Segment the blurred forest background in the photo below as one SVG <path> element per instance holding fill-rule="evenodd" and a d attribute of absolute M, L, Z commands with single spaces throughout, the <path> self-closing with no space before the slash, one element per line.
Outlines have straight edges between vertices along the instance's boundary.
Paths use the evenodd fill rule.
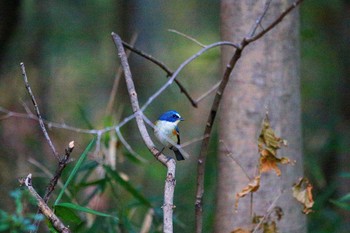
<path fill-rule="evenodd" d="M 0 106 L 12 111 L 25 113 L 24 104 L 32 108 L 30 99 L 25 89 L 19 64 L 24 62 L 29 80 L 43 116 L 47 120 L 86 129 L 99 129 L 116 124 L 132 112 L 123 79 L 120 83 L 112 111 L 107 106 L 119 63 L 115 47 L 110 36 L 112 31 L 118 33 L 126 43 L 137 33 L 135 47 L 157 58 L 174 70 L 187 58 L 201 49 L 197 44 L 167 29 L 174 29 L 189 35 L 206 44 L 220 40 L 220 22 L 219 1 L 210 0 L 152 1 L 129 0 L 125 1 L 102 0 L 96 1 L 55 1 L 11 0 L 0 2 Z M 334 201 L 350 192 L 350 156 L 349 152 L 350 130 L 350 49 L 349 45 L 350 31 L 350 0 L 306 0 L 301 7 L 301 76 L 303 135 L 306 176 L 313 182 L 315 199 L 314 213 L 309 215 L 309 232 L 345 232 L 350 223 L 349 204 Z M 4 118 L 0 114 L 0 209 L 9 213 L 15 212 L 14 190 L 18 188 L 17 178 L 33 172 L 35 188 L 42 194 L 50 178 L 35 161 L 53 173 L 57 163 L 51 153 L 36 121 L 23 118 Z M 164 167 L 159 164 L 146 149 L 136 131 L 136 124 L 132 121 L 121 128 L 122 134 L 132 147 L 143 159 L 133 156 L 117 141 L 115 146 L 117 156 L 116 167 L 155 208 L 154 232 L 161 223 L 161 211 L 165 173 Z M 148 208 L 146 204 L 138 201 L 117 183 L 114 190 L 101 180 L 94 187 L 86 182 L 84 187 L 78 187 L 82 182 L 76 182 L 75 192 L 82 197 L 83 203 L 92 205 L 87 193 L 92 190 L 103 194 L 107 204 L 93 207 L 101 211 L 115 214 L 119 219 L 118 225 L 127 232 L 138 232 Z M 176 85 L 171 85 L 144 113 L 153 121 L 162 112 L 169 109 L 177 109 L 186 120 L 180 125 L 182 133 L 182 143 L 201 136 L 208 113 L 207 107 L 213 96 L 201 101 L 198 108 L 194 109 Z M 185 148 L 193 156 L 188 160 L 178 164 L 175 197 L 175 232 L 193 232 L 196 168 L 199 143 L 194 143 Z M 183 70 L 179 78 L 191 95 L 197 98 L 220 80 L 220 50 L 215 48 Z M 145 102 L 166 80 L 166 74 L 153 64 L 131 52 L 129 60 L 141 104 Z M 205 232 L 211 232 L 214 212 L 216 172 L 216 141 L 214 136 L 208 159 L 204 213 Z M 49 133 L 59 153 L 63 153 L 70 140 L 74 140 L 76 144 L 73 154 L 74 161 L 82 153 L 94 135 L 56 128 L 50 128 Z M 85 170 L 96 172 L 95 177 L 100 175 L 96 161 L 101 162 L 105 155 L 111 152 L 111 142 L 116 136 L 114 131 L 103 136 L 101 152 L 89 155 Z M 96 227 L 107 229 L 109 220 L 103 218 Z M 36 209 L 23 206 L 33 213 Z M 72 168 L 72 163 L 65 172 Z"/>

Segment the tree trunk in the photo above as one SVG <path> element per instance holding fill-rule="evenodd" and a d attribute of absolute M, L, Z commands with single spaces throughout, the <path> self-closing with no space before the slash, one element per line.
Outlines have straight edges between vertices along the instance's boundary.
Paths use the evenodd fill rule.
<path fill-rule="evenodd" d="M 301 130 L 299 55 L 299 15 L 296 9 L 270 32 L 262 38 L 248 46 L 244 51 L 240 60 L 234 70 L 224 94 L 220 112 L 219 129 L 219 135 L 221 142 L 219 147 L 217 203 L 215 227 L 215 233 L 228 233 L 239 227 L 251 229 L 252 216 L 250 212 L 251 206 L 251 199 L 249 195 L 239 201 L 238 212 L 234 210 L 235 195 L 250 182 L 237 162 L 243 167 L 250 177 L 255 177 L 258 160 L 258 152 L 257 139 L 261 128 L 261 124 L 267 108 L 271 125 L 277 135 L 288 141 L 288 147 L 279 151 L 279 154 L 296 161 L 295 166 L 281 165 L 282 174 L 279 178 L 274 172 L 264 173 L 261 178 L 261 185 L 259 190 L 254 193 L 252 211 L 257 215 L 265 215 L 272 202 L 284 191 L 277 201 L 276 205 L 281 207 L 284 213 L 282 220 L 276 223 L 280 232 L 301 233 L 306 231 L 306 220 L 301 211 L 301 207 L 293 198 L 291 194 L 291 187 L 303 173 Z M 245 1 L 221 0 L 221 20 L 222 40 L 238 42 L 249 33 L 256 20 L 262 14 L 265 1 Z M 270 7 L 261 25 L 262 29 L 280 15 L 292 2 L 288 0 L 271 1 Z M 222 69 L 225 69 L 227 63 L 232 55 L 232 49 L 222 48 Z M 236 161 L 226 155 L 231 152 Z"/>

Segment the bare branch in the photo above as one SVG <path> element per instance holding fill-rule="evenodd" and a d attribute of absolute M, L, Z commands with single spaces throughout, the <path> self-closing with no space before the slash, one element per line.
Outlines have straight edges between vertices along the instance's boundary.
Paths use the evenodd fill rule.
<path fill-rule="evenodd" d="M 293 10 L 300 4 L 301 4 L 303 0 L 298 0 L 296 1 L 284 11 L 281 14 L 278 18 L 274 21 L 265 29 L 260 32 L 254 36 L 247 38 L 244 39 L 248 44 L 254 41 L 255 41 L 263 36 L 278 24 Z"/>
<path fill-rule="evenodd" d="M 190 57 L 182 63 L 172 75 L 170 79 L 156 92 L 151 96 L 148 99 L 144 105 L 142 106 L 141 111 L 144 111 L 160 94 L 167 88 L 171 85 L 182 69 L 183 69 L 194 60 L 205 53 L 206 52 L 213 48 L 220 46 L 226 45 L 234 47 L 238 46 L 232 43 L 233 42 L 221 41 L 221 42 L 217 42 L 209 45 L 199 51 L 195 54 Z"/>
<path fill-rule="evenodd" d="M 227 153 L 227 156 L 231 158 L 241 169 L 248 179 L 251 181 L 252 179 L 248 174 L 244 168 L 239 162 L 233 155 L 232 153 L 227 146 L 223 140 L 218 141 L 221 142 L 224 146 Z"/>
<path fill-rule="evenodd" d="M 140 155 L 132 149 L 132 148 L 124 138 L 121 133 L 119 127 L 117 127 L 116 130 L 117 136 L 118 134 L 118 139 L 121 141 L 124 146 L 129 152 L 130 153 L 136 158 L 140 160 L 140 161 L 145 163 L 148 161 Z"/>
<path fill-rule="evenodd" d="M 255 25 L 253 26 L 252 30 L 249 34 L 249 38 L 250 37 L 254 36 L 256 31 L 259 26 L 261 26 L 262 19 L 264 18 L 269 8 L 270 4 L 272 0 L 266 0 L 263 12 L 260 16 L 256 21 Z"/>
<path fill-rule="evenodd" d="M 50 183 L 46 189 L 46 191 L 43 200 L 47 203 L 50 197 L 52 192 L 53 192 L 62 173 L 64 169 L 68 163 L 70 159 L 70 155 L 72 152 L 74 148 L 74 141 L 71 141 L 68 146 L 69 147 L 65 150 L 65 154 L 62 159 L 60 159 L 57 170 L 56 171 L 54 176 L 50 181 Z"/>
<path fill-rule="evenodd" d="M 114 105 L 116 94 L 120 81 L 123 71 L 121 67 L 119 65 L 119 67 L 115 76 L 115 77 L 110 95 L 110 96 L 106 109 L 106 115 L 108 115 L 112 113 L 112 110 Z M 137 36 L 136 32 L 132 37 L 130 43 L 132 45 L 134 45 L 136 41 L 137 37 Z M 127 55 L 127 57 L 129 57 L 131 49 L 126 53 Z"/>
<path fill-rule="evenodd" d="M 192 140 L 185 142 L 181 144 L 181 147 L 186 147 L 193 144 L 197 142 L 200 142 L 204 139 L 208 137 L 209 137 L 209 135 L 205 135 L 200 137 L 194 138 Z"/>
<path fill-rule="evenodd" d="M 130 70 L 120 37 L 117 34 L 113 33 L 112 34 L 113 39 L 118 51 L 118 56 L 120 57 L 122 68 L 123 66 L 125 80 L 127 85 L 132 107 L 140 133 L 144 142 L 150 151 L 154 156 L 160 162 L 167 167 L 167 176 L 165 184 L 164 196 L 163 213 L 163 221 L 164 225 L 163 232 L 168 233 L 173 232 L 173 224 L 172 220 L 173 212 L 173 200 L 175 185 L 175 177 L 176 163 L 174 159 L 168 158 L 155 148 L 154 144 L 151 139 L 147 131 L 146 125 L 143 120 L 143 114 L 139 106 L 137 95 L 132 78 Z"/>
<path fill-rule="evenodd" d="M 149 135 L 143 120 L 143 115 L 142 111 L 139 106 L 137 95 L 132 78 L 131 72 L 127 60 L 122 44 L 120 37 L 117 34 L 113 33 L 112 34 L 113 39 L 118 51 L 118 55 L 121 60 L 121 64 L 123 68 L 125 78 L 127 85 L 132 107 L 134 114 L 133 114 L 136 119 L 137 124 L 143 140 L 148 148 L 152 153 L 163 165 L 167 166 L 168 159 L 165 155 L 156 156 L 160 152 L 155 148 L 154 144 Z M 124 121 L 132 120 L 132 118 L 126 119 L 125 117 Z"/>
<path fill-rule="evenodd" d="M 41 129 L 51 149 L 54 156 L 59 160 L 59 156 L 48 134 L 41 116 L 38 105 L 36 101 L 33 93 L 30 87 L 25 69 L 24 62 L 20 63 L 21 68 L 23 77 L 25 84 L 25 86 L 30 96 L 34 106 L 35 111 L 37 115 Z"/>
<path fill-rule="evenodd" d="M 158 66 L 166 72 L 167 76 L 167 77 L 171 77 L 173 75 L 173 71 L 169 68 L 162 62 L 153 57 L 154 56 L 149 55 L 142 51 L 135 48 L 129 44 L 125 42 L 122 42 L 124 46 L 125 47 L 130 50 L 141 56 L 157 65 Z M 188 99 L 191 103 L 193 107 L 197 107 L 196 103 L 194 101 L 190 95 L 180 81 L 176 80 L 175 81 L 175 82 L 178 86 L 180 90 Z"/>
<path fill-rule="evenodd" d="M 55 229 L 59 232 L 65 233 L 69 233 L 71 232 L 61 221 L 47 205 L 46 203 L 40 196 L 33 187 L 32 184 L 32 174 L 30 174 L 25 178 L 24 183 L 29 190 L 32 196 L 37 200 L 38 204 L 38 206 L 41 212 L 51 223 Z"/>
<path fill-rule="evenodd" d="M 39 169 L 43 172 L 43 177 L 54 177 L 54 174 L 46 167 L 43 164 L 36 160 L 32 158 L 29 158 L 28 161 L 30 163 Z M 72 195 L 68 189 L 65 189 L 65 194 L 72 199 L 73 199 Z M 58 180 L 57 185 L 58 186 L 61 188 L 63 188 L 64 184 L 63 185 L 62 181 Z"/>
<path fill-rule="evenodd" d="M 174 33 L 182 36 L 192 41 L 198 45 L 203 48 L 207 46 L 201 43 L 197 40 L 194 38 L 183 33 L 173 29 L 168 29 L 169 32 L 173 32 Z"/>
<path fill-rule="evenodd" d="M 170 68 L 169 68 L 162 62 L 158 60 L 152 56 L 140 50 L 135 48 L 131 45 L 123 41 L 123 43 L 122 41 L 124 47 L 141 56 L 155 64 L 165 71 L 167 74 L 167 76 L 172 76 L 172 72 L 173 73 Z"/>
<path fill-rule="evenodd" d="M 197 98 L 196 102 L 197 104 L 213 92 L 219 87 L 221 81 L 220 81 L 213 86 L 206 92 L 199 97 Z"/>
<path fill-rule="evenodd" d="M 178 74 L 183 68 L 185 66 L 193 60 L 204 53 L 205 52 L 210 49 L 219 46 L 231 46 L 235 48 L 239 46 L 231 42 L 225 41 L 221 41 L 223 42 L 217 42 L 207 46 L 201 50 L 197 53 L 198 55 L 193 58 L 192 57 L 180 65 L 180 67 L 174 72 L 168 68 L 165 64 L 140 50 L 134 48 L 130 45 L 125 42 L 122 42 L 124 46 L 128 49 L 129 49 L 157 65 L 166 72 L 168 77 L 171 77 L 172 81 L 171 80 L 170 84 L 174 81 L 179 87 L 182 93 L 184 93 L 194 107 L 197 107 L 197 101 L 193 100 L 192 98 L 180 82 L 176 79 L 175 79 Z"/>

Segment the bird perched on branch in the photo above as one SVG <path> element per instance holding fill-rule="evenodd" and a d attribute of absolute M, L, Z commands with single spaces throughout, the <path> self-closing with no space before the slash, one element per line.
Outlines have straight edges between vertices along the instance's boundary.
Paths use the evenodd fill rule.
<path fill-rule="evenodd" d="M 173 145 L 180 145 L 180 135 L 178 126 L 177 126 L 179 122 L 184 120 L 180 115 L 179 113 L 173 110 L 171 110 L 162 114 L 155 123 L 154 132 L 154 133 L 156 137 L 164 146 L 160 153 L 164 150 L 165 146 L 174 151 L 177 160 L 182 160 L 186 159 L 184 157 L 178 149 Z"/>

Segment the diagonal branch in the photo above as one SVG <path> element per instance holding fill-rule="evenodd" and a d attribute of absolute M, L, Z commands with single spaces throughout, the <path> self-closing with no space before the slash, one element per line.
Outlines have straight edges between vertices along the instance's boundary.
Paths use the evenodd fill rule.
<path fill-rule="evenodd" d="M 25 184 L 25 185 L 29 190 L 32 196 L 37 200 L 39 209 L 40 209 L 41 213 L 50 221 L 53 226 L 58 232 L 65 233 L 69 233 L 71 232 L 69 228 L 64 225 L 61 221 L 55 214 L 48 206 L 46 203 L 40 196 L 33 187 L 32 184 L 32 174 L 29 174 L 25 179 L 23 183 Z"/>
<path fill-rule="evenodd" d="M 59 162 L 58 167 L 53 178 L 50 181 L 49 185 L 47 186 L 45 194 L 43 199 L 47 204 L 50 197 L 56 186 L 58 181 L 61 176 L 64 169 L 67 165 L 70 159 L 70 156 L 74 148 L 74 141 L 71 141 L 69 144 L 67 149 L 65 149 L 65 154 Z"/>
<path fill-rule="evenodd" d="M 260 32 L 254 36 L 253 35 L 248 38 L 245 38 L 245 40 L 248 44 L 257 40 L 263 36 L 278 24 L 293 10 L 300 4 L 301 4 L 303 0 L 297 0 L 284 11 L 281 14 L 278 18 L 274 21 L 265 29 Z"/>
<path fill-rule="evenodd" d="M 112 113 L 112 111 L 114 104 L 116 96 L 121 77 L 123 73 L 123 72 L 121 67 L 118 67 L 118 69 L 115 75 L 115 76 L 112 88 L 109 99 L 106 109 L 106 115 L 108 115 Z M 131 39 L 130 44 L 131 42 L 131 45 L 135 44 L 137 38 L 137 34 L 134 34 Z M 127 57 L 129 57 L 130 53 L 131 50 L 127 52 Z"/>
<path fill-rule="evenodd" d="M 205 45 L 194 38 L 190 36 L 178 31 L 174 29 L 168 29 L 169 32 L 173 32 L 174 33 L 182 36 L 192 41 L 198 45 L 203 48 L 207 46 Z"/>
<path fill-rule="evenodd" d="M 59 156 L 49 136 L 45 127 L 45 125 L 41 116 L 38 105 L 36 101 L 33 93 L 29 84 L 27 76 L 25 69 L 24 62 L 20 63 L 21 68 L 23 77 L 25 84 L 25 86 L 31 98 L 32 102 L 34 106 L 35 111 L 38 118 L 39 123 L 42 131 L 49 145 L 54 156 L 59 160 Z"/>
<path fill-rule="evenodd" d="M 267 12 L 269 8 L 270 4 L 272 0 L 266 0 L 263 12 L 262 13 L 258 19 L 257 19 L 255 24 L 252 29 L 253 30 L 249 33 L 249 37 L 250 37 L 254 36 L 256 31 L 259 26 L 261 26 L 261 23 Z"/>
<path fill-rule="evenodd" d="M 243 38 L 240 44 L 236 49 L 231 59 L 227 65 L 221 82 L 217 90 L 210 112 L 205 129 L 204 135 L 209 135 L 203 140 L 198 159 L 197 174 L 197 187 L 195 203 L 195 213 L 196 229 L 196 233 L 201 233 L 203 225 L 203 210 L 202 206 L 203 202 L 204 186 L 204 180 L 206 159 L 208 151 L 209 143 L 213 124 L 221 101 L 222 96 L 224 92 L 228 82 L 231 74 L 238 60 L 240 59 L 242 52 L 246 46 L 262 37 L 284 19 L 285 16 L 289 13 L 297 6 L 303 1 L 301 0 L 297 0 L 290 6 L 286 10 L 281 13 L 281 15 L 266 28 L 256 35 L 252 37 L 248 38 Z M 263 17 L 259 17 L 257 21 L 259 25 Z M 268 8 L 266 6 L 264 12 L 263 10 L 263 15 L 265 15 Z"/>
<path fill-rule="evenodd" d="M 171 77 L 173 75 L 173 71 L 169 68 L 162 62 L 153 57 L 154 56 L 149 55 L 142 51 L 135 48 L 129 44 L 125 42 L 122 42 L 125 48 L 126 48 L 152 62 L 158 66 L 167 73 L 167 77 Z M 175 79 L 175 82 L 178 86 L 180 90 L 188 99 L 191 102 L 192 106 L 197 108 L 198 106 L 196 102 L 193 99 L 185 88 L 179 80 Z"/>

